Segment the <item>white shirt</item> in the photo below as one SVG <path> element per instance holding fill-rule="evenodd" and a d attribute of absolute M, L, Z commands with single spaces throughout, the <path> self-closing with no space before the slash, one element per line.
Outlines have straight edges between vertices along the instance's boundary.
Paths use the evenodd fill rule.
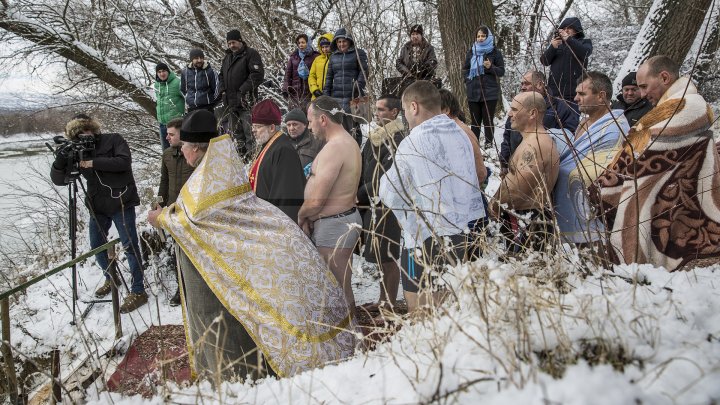
<path fill-rule="evenodd" d="M 384 205 L 392 209 L 403 230 L 404 246 L 408 248 L 421 246 L 424 240 L 434 235 L 441 236 L 450 236 L 468 231 L 468 222 L 485 217 L 481 192 L 475 168 L 472 146 L 464 131 L 444 113 L 426 121 L 412 130 L 409 135 L 401 142 L 395 155 L 393 165 L 380 180 L 379 196 Z"/>

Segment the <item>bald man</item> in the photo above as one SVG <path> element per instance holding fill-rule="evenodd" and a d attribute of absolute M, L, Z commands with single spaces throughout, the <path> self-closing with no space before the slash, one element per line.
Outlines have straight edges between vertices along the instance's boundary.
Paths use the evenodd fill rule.
<path fill-rule="evenodd" d="M 559 153 L 552 137 L 544 126 L 543 121 L 547 107 L 543 95 L 537 92 L 531 91 L 518 94 L 512 102 L 509 114 L 512 129 L 518 131 L 523 138 L 509 162 L 509 171 L 504 177 L 490 207 L 490 211 L 495 217 L 499 217 L 501 204 L 519 213 L 532 212 L 531 217 L 549 217 L 552 198 L 552 191 L 557 180 L 559 169 Z M 543 246 L 543 234 L 523 236 L 523 242 L 532 243 L 537 249 Z"/>

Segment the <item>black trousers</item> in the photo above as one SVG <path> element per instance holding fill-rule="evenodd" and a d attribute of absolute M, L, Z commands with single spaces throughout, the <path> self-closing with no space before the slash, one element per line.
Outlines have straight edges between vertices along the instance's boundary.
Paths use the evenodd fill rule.
<path fill-rule="evenodd" d="M 494 143 L 494 133 L 493 118 L 496 110 L 497 100 L 485 100 L 487 101 L 472 102 L 468 102 L 471 119 L 471 127 L 479 142 L 482 144 L 482 138 L 480 138 L 481 130 L 481 124 L 484 129 L 484 141 L 486 145 Z"/>

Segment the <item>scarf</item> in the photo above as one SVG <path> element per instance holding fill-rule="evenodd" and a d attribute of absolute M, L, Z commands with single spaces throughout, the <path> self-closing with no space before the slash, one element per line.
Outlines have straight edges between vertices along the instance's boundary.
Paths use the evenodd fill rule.
<path fill-rule="evenodd" d="M 483 42 L 475 42 L 472 48 L 471 67 L 468 75 L 468 79 L 472 80 L 473 78 L 484 74 L 484 68 L 483 64 L 484 60 L 484 56 L 494 50 L 494 37 L 490 31 L 488 31 L 488 36 Z"/>
<path fill-rule="evenodd" d="M 313 51 L 309 44 L 305 51 L 301 51 L 298 47 L 298 55 L 300 58 L 300 60 L 297 71 L 298 71 L 298 75 L 301 79 L 306 80 L 308 79 L 310 71 L 306 64 L 304 60 L 306 53 L 310 55 Z"/>

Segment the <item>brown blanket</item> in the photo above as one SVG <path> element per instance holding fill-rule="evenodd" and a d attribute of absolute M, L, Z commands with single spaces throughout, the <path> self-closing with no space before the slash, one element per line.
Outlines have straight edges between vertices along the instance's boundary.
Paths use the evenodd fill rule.
<path fill-rule="evenodd" d="M 609 233 L 611 257 L 615 263 L 650 263 L 656 266 L 662 266 L 671 271 L 676 270 L 692 260 L 720 255 L 720 158 L 710 128 L 713 118 L 713 112 L 688 79 L 682 77 L 670 87 L 657 106 L 642 118 L 631 130 L 623 148 L 606 171 L 591 185 L 591 197 L 604 216 Z"/>

